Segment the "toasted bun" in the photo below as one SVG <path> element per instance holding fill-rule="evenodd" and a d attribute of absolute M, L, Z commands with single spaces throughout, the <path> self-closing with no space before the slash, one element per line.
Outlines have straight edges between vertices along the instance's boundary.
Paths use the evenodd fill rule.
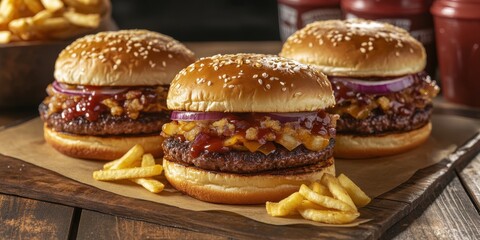
<path fill-rule="evenodd" d="M 407 31 L 389 24 L 359 19 L 319 21 L 310 24 L 289 37 L 283 46 L 280 56 L 290 58 L 308 64 L 314 65 L 329 76 L 380 77 L 397 76 L 416 73 L 424 69 L 426 62 L 426 53 L 421 43 L 409 35 Z"/>
<path fill-rule="evenodd" d="M 334 149 L 334 156 L 337 158 L 349 158 L 354 159 L 378 157 L 393 155 L 405 152 L 414 148 L 420 145 L 427 140 L 431 132 L 432 126 L 430 122 L 422 128 L 402 133 L 397 133 L 378 136 L 363 136 L 345 135 L 337 134 L 336 139 L 336 145 Z"/>
<path fill-rule="evenodd" d="M 136 144 L 141 144 L 145 151 L 154 155 L 154 157 L 159 157 L 163 156 L 163 152 L 161 146 L 163 139 L 160 135 L 140 136 L 124 137 L 101 137 L 77 135 L 57 132 L 45 126 L 44 127 L 44 137 L 46 141 L 58 151 L 66 155 L 77 158 L 103 160 L 112 160 L 120 158 L 123 155 Z"/>
<path fill-rule="evenodd" d="M 283 173 L 275 173 L 254 175 L 250 174 L 236 174 L 230 173 L 212 172 L 193 167 L 189 167 L 163 159 L 164 172 L 167 179 L 176 189 L 200 200 L 214 203 L 237 204 L 263 204 L 267 201 L 278 201 L 299 190 L 300 184 L 306 184 L 321 179 L 324 173 L 335 175 L 335 169 L 332 157 L 330 166 L 318 165 L 314 171 L 293 174 Z"/>
<path fill-rule="evenodd" d="M 187 67 L 178 74 L 173 81 L 167 99 L 167 107 L 173 110 L 196 111 L 247 112 L 291 112 L 314 111 L 334 105 L 335 101 L 330 83 L 324 74 L 306 65 L 290 60 L 272 55 L 252 54 L 233 54 L 229 55 L 218 55 L 201 59 Z"/>
<path fill-rule="evenodd" d="M 70 84 L 101 86 L 144 86 L 169 84 L 176 74 L 183 68 L 195 61 L 194 54 L 182 44 L 168 36 L 145 30 L 124 30 L 120 31 L 104 32 L 79 38 L 63 50 L 56 61 L 54 75 L 57 81 Z"/>

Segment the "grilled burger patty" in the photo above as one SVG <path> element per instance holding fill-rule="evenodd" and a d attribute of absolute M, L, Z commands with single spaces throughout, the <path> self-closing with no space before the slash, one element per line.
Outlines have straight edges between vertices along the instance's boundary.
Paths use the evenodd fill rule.
<path fill-rule="evenodd" d="M 184 141 L 176 137 L 169 137 L 163 142 L 164 158 L 169 161 L 187 165 L 192 165 L 205 170 L 226 172 L 239 173 L 256 173 L 266 171 L 305 166 L 321 162 L 326 161 L 333 156 L 334 139 L 330 139 L 329 145 L 321 151 L 316 152 L 308 150 L 302 144 L 290 152 L 281 145 L 276 144 L 276 149 L 273 153 L 266 155 L 260 152 L 238 151 L 229 151 L 224 153 L 212 152 L 203 152 L 197 157 L 192 157 L 190 153 L 192 142 Z"/>
<path fill-rule="evenodd" d="M 169 121 L 169 114 L 163 112 L 155 113 L 141 113 L 138 118 L 134 120 L 125 115 L 119 116 L 113 116 L 108 113 L 101 114 L 96 121 L 90 121 L 83 117 L 77 117 L 71 120 L 62 119 L 61 113 L 53 113 L 48 116 L 48 106 L 42 103 L 39 107 L 40 116 L 47 125 L 50 128 L 58 132 L 65 132 L 73 134 L 84 135 L 102 136 L 107 135 L 139 134 L 159 133 L 161 130 L 164 123 Z"/>
<path fill-rule="evenodd" d="M 390 132 L 405 132 L 420 128 L 429 122 L 432 112 L 432 105 L 430 104 L 423 109 L 414 109 L 409 115 L 386 114 L 375 112 L 370 116 L 364 119 L 356 119 L 348 115 L 343 115 L 337 122 L 337 134 L 346 134 L 365 135 L 380 134 Z"/>

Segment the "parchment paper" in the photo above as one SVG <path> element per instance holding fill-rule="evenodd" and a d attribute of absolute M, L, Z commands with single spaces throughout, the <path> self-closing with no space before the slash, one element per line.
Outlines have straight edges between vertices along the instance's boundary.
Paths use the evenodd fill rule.
<path fill-rule="evenodd" d="M 223 211 L 236 213 L 260 222 L 277 225 L 298 224 L 309 224 L 321 226 L 326 225 L 297 218 L 279 218 L 267 216 L 264 205 L 246 206 L 225 205 L 206 203 L 181 194 L 167 185 L 166 190 L 159 194 L 154 194 L 133 183 L 100 182 L 92 179 L 92 172 L 101 169 L 104 162 L 100 162 L 70 158 L 59 153 L 45 143 L 43 136 L 42 123 L 40 119 L 36 118 L 18 126 L 0 132 L 0 153 L 16 158 L 53 171 L 72 179 L 98 188 L 124 196 L 156 202 L 194 211 Z M 336 159 L 337 174 L 344 173 L 357 183 L 370 197 L 375 197 L 392 189 L 406 181 L 418 170 L 437 163 L 480 130 L 480 121 L 461 117 L 442 115 L 435 115 L 432 120 L 433 126 L 432 135 L 424 145 L 410 152 L 391 157 L 361 160 L 352 160 Z M 340 226 L 354 226 L 367 220 L 359 218 L 355 223 Z"/>

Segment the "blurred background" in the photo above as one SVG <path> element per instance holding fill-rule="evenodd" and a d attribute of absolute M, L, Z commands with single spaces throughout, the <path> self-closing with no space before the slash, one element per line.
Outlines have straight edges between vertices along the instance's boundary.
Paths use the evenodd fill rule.
<path fill-rule="evenodd" d="M 257 1 L 239 0 L 209 0 L 205 1 L 193 0 L 144 0 L 140 1 L 124 0 L 112 0 L 113 10 L 112 14 L 120 29 L 133 28 L 144 28 L 169 35 L 181 41 L 253 41 L 276 40 L 280 39 L 278 24 L 277 4 L 276 0 L 261 0 Z"/>

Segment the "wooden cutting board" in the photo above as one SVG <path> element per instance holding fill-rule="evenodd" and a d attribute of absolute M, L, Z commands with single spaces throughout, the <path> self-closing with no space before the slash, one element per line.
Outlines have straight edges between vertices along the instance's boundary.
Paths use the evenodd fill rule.
<path fill-rule="evenodd" d="M 373 220 L 354 228 L 321 228 L 309 225 L 276 226 L 257 222 L 235 214 L 220 212 L 195 212 L 152 202 L 124 197 L 108 192 L 71 180 L 51 171 L 0 154 L 0 175 L 3 179 L 0 183 L 0 192 L 15 195 L 87 209 L 142 220 L 169 227 L 179 228 L 191 231 L 237 238 L 303 238 L 307 239 L 324 237 L 364 239 L 379 238 L 393 225 L 412 212 L 424 211 L 418 206 L 427 206 L 432 197 L 437 195 L 450 181 L 454 175 L 454 170 L 463 168 L 480 150 L 480 135 L 476 134 L 448 158 L 437 164 L 418 171 L 410 180 L 391 191 L 376 198 L 367 207 L 360 209 L 363 218 L 368 218 Z"/>

